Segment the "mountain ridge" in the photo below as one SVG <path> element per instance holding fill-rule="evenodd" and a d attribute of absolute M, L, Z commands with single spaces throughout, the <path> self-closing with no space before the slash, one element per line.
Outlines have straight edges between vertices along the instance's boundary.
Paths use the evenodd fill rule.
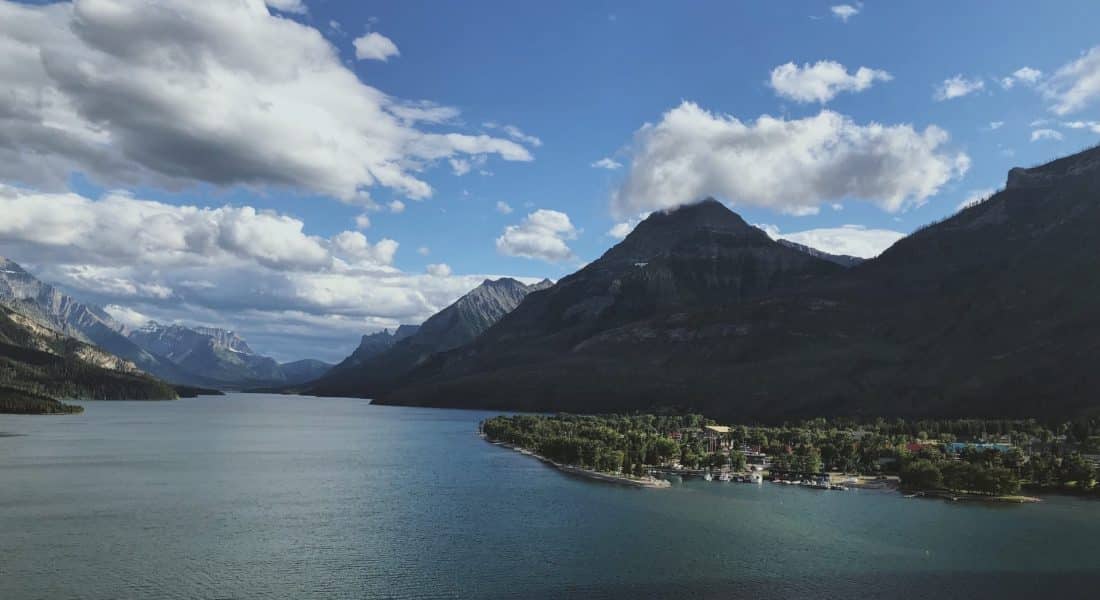
<path fill-rule="evenodd" d="M 679 235 L 692 249 L 664 239 L 637 241 L 604 254 L 638 259 L 637 247 L 661 250 L 638 271 L 664 266 L 668 272 L 645 278 L 646 285 L 632 284 L 623 260 L 587 266 L 502 319 L 474 343 L 437 356 L 402 379 L 377 403 L 514 410 L 605 412 L 672 407 L 728 418 L 783 419 L 833 415 L 918 416 L 1034 416 L 1037 406 L 1055 414 L 1077 414 L 1098 409 L 1087 392 L 1100 384 L 1086 358 L 1100 345 L 1100 311 L 1092 301 L 1100 291 L 1100 163 L 1096 149 L 1008 176 L 1011 181 L 1038 177 L 1043 185 L 1009 185 L 990 199 L 904 238 L 878 257 L 847 268 L 825 269 L 817 265 L 785 271 L 782 253 L 752 246 L 751 237 L 723 236 L 703 226 Z M 717 298 L 706 293 L 710 284 L 729 293 Z M 591 295 L 567 293 L 575 286 Z M 695 259 L 676 263 L 677 255 Z"/>

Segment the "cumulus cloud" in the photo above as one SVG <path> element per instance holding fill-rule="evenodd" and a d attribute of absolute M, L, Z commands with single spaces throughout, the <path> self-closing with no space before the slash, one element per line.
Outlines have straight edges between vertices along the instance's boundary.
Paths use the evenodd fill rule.
<path fill-rule="evenodd" d="M 496 211 L 501 214 L 507 215 L 513 213 L 513 208 L 507 203 L 499 200 L 496 204 Z"/>
<path fill-rule="evenodd" d="M 366 213 L 362 213 L 355 217 L 355 224 L 358 229 L 367 229 L 371 227 L 371 221 L 369 217 Z"/>
<path fill-rule="evenodd" d="M 113 192 L 95 200 L 71 193 L 38 193 L 0 185 L 0 254 L 21 263 L 42 279 L 60 285 L 81 300 L 107 306 L 125 322 L 141 323 L 148 319 L 228 327 L 242 332 L 258 350 L 291 360 L 311 355 L 334 360 L 346 356 L 361 333 L 423 320 L 494 274 L 447 275 L 440 267 L 422 274 L 402 272 L 392 265 L 399 244 L 389 239 L 369 240 L 358 231 L 344 231 L 328 238 L 309 234 L 301 221 L 278 213 L 247 207 L 175 206 Z"/>
<path fill-rule="evenodd" d="M 619 240 L 623 239 L 632 232 L 637 225 L 652 213 L 647 212 L 637 216 L 615 224 L 607 233 L 608 236 Z"/>
<path fill-rule="evenodd" d="M 451 275 L 452 271 L 448 265 L 444 263 L 440 263 L 436 264 L 428 264 L 426 267 L 426 273 L 435 277 L 446 277 Z"/>
<path fill-rule="evenodd" d="M 945 80 L 937 87 L 933 97 L 938 101 L 943 101 L 965 96 L 984 89 L 985 84 L 983 80 L 979 79 L 968 79 L 960 74 Z"/>
<path fill-rule="evenodd" d="M 1060 141 L 1064 139 L 1064 137 L 1062 133 L 1056 130 L 1050 129 L 1036 129 L 1031 132 L 1030 141 L 1034 142 L 1046 140 Z"/>
<path fill-rule="evenodd" d="M 1010 89 L 1014 87 L 1017 82 L 1027 85 L 1035 85 L 1042 76 L 1042 71 L 1026 66 L 1017 70 L 1010 75 L 1001 79 L 1001 84 L 1003 88 Z"/>
<path fill-rule="evenodd" d="M 303 221 L 270 211 L 261 211 L 249 206 L 210 208 L 179 206 L 135 198 L 128 194 L 115 192 L 94 200 L 72 193 L 61 194 L 35 193 L 0 184 L 0 214 L 6 215 L 0 222 L 0 243 L 18 243 L 27 248 L 34 248 L 42 257 L 66 263 L 106 266 L 137 262 L 169 268 L 197 264 L 215 266 L 223 261 L 227 264 L 243 261 L 282 271 L 326 270 L 349 265 L 386 269 L 391 264 L 397 243 L 386 239 L 372 246 L 360 232 L 345 231 L 329 239 L 305 234 Z"/>
<path fill-rule="evenodd" d="M 686 102 L 664 114 L 659 123 L 645 125 L 635 133 L 631 149 L 633 157 L 628 177 L 612 195 L 612 212 L 622 219 L 647 211 L 671 208 L 709 196 L 721 197 L 739 205 L 761 206 L 793 214 L 846 198 L 871 201 L 891 213 L 922 202 L 948 181 L 965 173 L 970 165 L 968 155 L 947 150 L 948 133 L 933 125 L 920 132 L 908 125 L 857 124 L 848 117 L 827 110 L 803 119 L 784 119 L 761 115 L 755 122 L 744 122 L 730 115 L 711 113 L 690 102 Z"/>
<path fill-rule="evenodd" d="M 456 109 L 392 97 L 364 83 L 342 63 L 338 52 L 318 30 L 293 20 L 274 16 L 261 0 L 230 2 L 90 0 L 34 6 L 0 0 L 0 76 L 5 88 L 0 101 L 0 179 L 44 190 L 64 190 L 72 173 L 83 173 L 106 187 L 146 184 L 176 188 L 192 185 L 279 187 L 369 204 L 369 189 L 379 186 L 412 198 L 426 198 L 434 191 L 420 173 L 447 158 L 489 154 L 511 162 L 532 160 L 526 147 L 508 138 L 424 129 L 455 119 Z M 282 1 L 284 10 L 297 3 Z"/>
<path fill-rule="evenodd" d="M 559 262 L 572 259 L 575 255 L 566 242 L 576 238 L 577 231 L 566 213 L 541 208 L 531 213 L 518 225 L 507 226 L 503 233 L 496 241 L 496 248 L 501 254 L 541 260 L 549 262 Z"/>
<path fill-rule="evenodd" d="M 814 64 L 806 63 L 800 67 L 792 62 L 775 67 L 771 72 L 770 85 L 779 96 L 803 103 L 813 102 L 826 103 L 842 92 L 858 92 L 868 89 L 876 81 L 889 81 L 894 78 L 886 71 L 861 67 L 850 75 L 844 65 L 834 61 L 819 61 Z"/>
<path fill-rule="evenodd" d="M 391 213 L 398 214 L 404 212 L 406 207 L 405 203 L 399 200 L 392 200 L 388 205 L 389 210 Z"/>
<path fill-rule="evenodd" d="M 862 258 L 874 258 L 899 240 L 906 236 L 902 232 L 882 229 L 870 229 L 860 225 L 846 225 L 834 228 L 822 228 L 790 233 L 781 233 L 775 225 L 757 225 L 774 239 L 784 239 L 832 254 L 854 256 Z"/>
<path fill-rule="evenodd" d="M 591 168 L 597 168 L 609 170 L 617 170 L 623 166 L 621 163 L 609 157 L 604 157 L 590 164 Z"/>
<path fill-rule="evenodd" d="M 371 32 L 353 40 L 353 44 L 355 49 L 355 55 L 358 60 L 376 60 L 384 62 L 388 61 L 390 57 L 400 56 L 399 50 L 395 43 L 387 37 L 376 32 Z"/>
<path fill-rule="evenodd" d="M 849 4 L 832 5 L 830 8 L 831 13 L 837 18 L 846 23 L 850 18 L 860 13 L 860 8 Z"/>
<path fill-rule="evenodd" d="M 1100 45 L 1085 53 L 1079 58 L 1059 68 L 1040 88 L 1045 98 L 1052 103 L 1050 108 L 1055 114 L 1064 115 L 1076 112 L 1093 104 L 1100 98 Z"/>
<path fill-rule="evenodd" d="M 992 131 L 999 129 L 1004 126 L 1004 121 L 993 121 L 989 123 L 989 129 Z"/>

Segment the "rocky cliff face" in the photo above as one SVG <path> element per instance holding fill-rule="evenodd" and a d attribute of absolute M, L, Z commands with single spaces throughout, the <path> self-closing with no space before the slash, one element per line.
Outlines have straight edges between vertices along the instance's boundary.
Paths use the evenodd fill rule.
<path fill-rule="evenodd" d="M 131 332 L 129 338 L 147 351 L 166 358 L 182 369 L 200 375 L 206 380 L 220 386 L 248 387 L 287 382 L 287 378 L 281 367 L 274 359 L 254 354 L 246 342 L 234 333 L 223 329 L 201 327 L 191 328 L 179 325 L 163 325 L 151 322 Z"/>

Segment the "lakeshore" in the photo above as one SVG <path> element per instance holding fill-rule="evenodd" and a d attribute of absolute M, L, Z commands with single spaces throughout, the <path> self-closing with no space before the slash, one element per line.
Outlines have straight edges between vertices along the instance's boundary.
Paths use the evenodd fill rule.
<path fill-rule="evenodd" d="M 606 473 L 574 465 L 562 464 L 540 455 L 530 450 L 509 443 L 489 440 L 482 432 L 479 436 L 486 441 L 493 445 L 507 448 L 527 456 L 534 458 L 563 472 L 598 481 L 615 484 L 650 489 L 660 489 L 672 487 L 669 481 L 653 477 L 638 477 L 621 474 Z"/>
<path fill-rule="evenodd" d="M 488 440 L 518 449 L 562 469 L 594 479 L 654 487 L 656 477 L 672 475 L 724 482 L 768 480 L 781 485 L 796 485 L 818 490 L 902 490 L 903 496 L 969 503 L 1034 504 L 1041 499 L 1020 493 L 1020 489 L 1044 488 L 1051 492 L 1066 491 L 1100 497 L 1097 481 L 1100 439 L 1096 421 L 1081 421 L 1056 427 L 1062 434 L 1032 420 L 953 420 L 906 422 L 902 420 L 861 423 L 841 419 L 831 422 L 824 419 L 780 427 L 721 425 L 700 415 L 557 415 L 498 416 L 481 422 L 479 430 Z"/>

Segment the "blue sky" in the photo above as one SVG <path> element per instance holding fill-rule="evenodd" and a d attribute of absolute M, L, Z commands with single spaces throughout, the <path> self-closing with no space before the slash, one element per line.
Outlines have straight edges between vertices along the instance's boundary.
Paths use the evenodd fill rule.
<path fill-rule="evenodd" d="M 0 180 L 23 225 L 0 229 L 0 251 L 131 323 L 148 318 L 237 328 L 260 350 L 288 360 L 308 354 L 333 359 L 347 353 L 363 332 L 422 319 L 489 275 L 559 278 L 598 256 L 640 215 L 704 195 L 717 195 L 750 221 L 828 251 L 878 252 L 896 236 L 953 213 L 970 195 L 1000 187 L 1009 167 L 1034 164 L 1096 144 L 1100 126 L 1100 53 L 1096 2 L 864 2 L 842 6 L 836 2 L 560 2 L 339 2 L 323 0 L 253 0 L 247 13 L 168 2 L 156 10 L 119 0 L 120 8 L 89 0 L 40 8 L 2 1 L 0 74 L 28 96 L 63 97 L 53 112 L 42 109 L 17 127 Z M 60 228 L 146 239 L 137 251 L 111 250 L 111 241 L 69 242 Z M 157 246 L 165 221 L 197 229 L 175 245 Z M 71 123 L 73 140 L 59 150 L 45 142 L 54 122 Z M 373 156 L 377 147 L 383 159 L 356 177 L 357 156 Z M 408 108 L 436 111 L 432 117 L 394 118 Z M 378 107 L 389 115 L 377 129 L 370 113 Z M 327 143 L 350 130 L 336 154 Z M 943 96 L 943 85 L 958 76 L 952 97 Z M 183 26 L 188 11 L 203 11 L 202 18 Z M 604 158 L 621 166 L 612 170 L 592 166 Z M 294 79 L 319 64 L 317 79 Z M 774 73 L 789 62 L 786 86 Z M 65 69 L 90 55 L 91 67 Z M 130 222 L 111 211 L 146 215 Z M 771 134 L 756 119 L 773 116 Z M 73 223 L 57 224 L 58 214 L 72 214 Z M 164 207 L 195 206 L 198 215 Z"/>

